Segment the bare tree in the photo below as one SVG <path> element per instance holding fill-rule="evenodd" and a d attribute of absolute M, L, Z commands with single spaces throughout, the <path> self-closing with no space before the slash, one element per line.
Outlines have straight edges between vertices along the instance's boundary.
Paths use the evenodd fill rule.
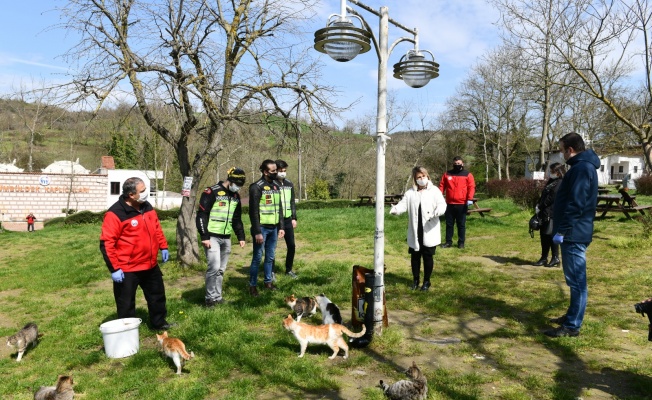
<path fill-rule="evenodd" d="M 33 172 L 34 159 L 33 159 L 35 144 L 38 137 L 44 135 L 48 125 L 62 117 L 66 112 L 65 108 L 61 108 L 56 105 L 58 96 L 56 89 L 49 87 L 44 83 L 37 84 L 36 82 L 32 81 L 29 88 L 25 82 L 21 82 L 19 88 L 14 90 L 9 99 L 16 100 L 7 102 L 7 103 L 12 110 L 19 118 L 23 127 L 27 130 L 27 135 L 28 159 L 27 168 L 29 172 Z"/>
<path fill-rule="evenodd" d="M 319 68 L 305 48 L 305 39 L 299 48 L 291 43 L 294 33 L 301 31 L 300 23 L 309 16 L 316 0 L 301 0 L 290 2 L 278 0 L 179 0 L 175 1 L 115 0 L 68 0 L 67 6 L 60 9 L 65 20 L 64 27 L 81 35 L 81 41 L 67 53 L 68 59 L 81 63 L 74 76 L 74 85 L 83 100 L 93 103 L 97 109 L 112 96 L 133 96 L 141 114 L 151 129 L 175 150 L 181 175 L 194 178 L 190 196 L 183 201 L 176 229 L 178 250 L 177 259 L 182 265 L 196 264 L 199 258 L 194 218 L 197 190 L 203 176 L 222 148 L 222 136 L 237 123 L 262 123 L 265 115 L 282 112 L 298 90 L 302 91 L 309 108 L 319 108 L 320 112 L 311 114 L 329 117 L 334 108 L 327 100 L 332 90 L 317 83 Z M 304 90 L 295 82 L 310 83 L 311 90 Z"/>

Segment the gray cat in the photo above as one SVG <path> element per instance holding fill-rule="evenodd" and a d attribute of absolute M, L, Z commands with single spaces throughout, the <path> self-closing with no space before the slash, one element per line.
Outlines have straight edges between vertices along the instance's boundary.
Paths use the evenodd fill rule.
<path fill-rule="evenodd" d="M 414 360 L 412 366 L 405 371 L 406 375 L 412 380 L 401 380 L 391 385 L 387 385 L 380 379 L 380 386 L 383 390 L 386 396 L 393 400 L 426 400 L 428 388 L 426 378 L 417 366 Z"/>
<path fill-rule="evenodd" d="M 40 388 L 34 395 L 34 400 L 73 400 L 74 396 L 74 391 L 72 387 L 74 383 L 72 376 L 67 376 L 59 375 L 56 386 L 50 386 L 46 387 L 42 386 Z"/>
<path fill-rule="evenodd" d="M 35 346 L 39 337 L 37 325 L 34 323 L 27 323 L 20 331 L 13 335 L 9 337 L 7 342 L 7 346 L 16 348 L 18 352 L 16 361 L 21 361 L 23 355 L 29 345 Z"/>

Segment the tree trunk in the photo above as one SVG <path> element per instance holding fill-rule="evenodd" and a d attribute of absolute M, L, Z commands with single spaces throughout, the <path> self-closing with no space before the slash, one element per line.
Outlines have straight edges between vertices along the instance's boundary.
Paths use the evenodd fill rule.
<path fill-rule="evenodd" d="M 195 202 L 196 194 L 199 178 L 193 178 L 193 182 L 190 197 L 184 197 L 180 209 L 176 227 L 177 255 L 177 261 L 182 267 L 186 267 L 199 264 L 199 248 L 197 235 L 197 231 L 195 223 Z"/>

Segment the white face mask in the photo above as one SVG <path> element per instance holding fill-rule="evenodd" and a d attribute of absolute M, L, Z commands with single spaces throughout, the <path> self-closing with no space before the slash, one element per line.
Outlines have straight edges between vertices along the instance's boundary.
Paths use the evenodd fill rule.
<path fill-rule="evenodd" d="M 136 200 L 138 201 L 136 202 L 143 203 L 147 200 L 148 196 L 148 192 L 146 189 L 144 192 L 140 193 L 140 197 Z"/>
<path fill-rule="evenodd" d="M 416 184 L 420 186 L 426 186 L 428 180 L 426 179 L 428 178 L 419 178 L 421 179 L 417 179 Z"/>
<path fill-rule="evenodd" d="M 287 172 L 278 172 L 277 174 L 277 178 L 281 179 L 285 179 L 287 175 Z"/>
<path fill-rule="evenodd" d="M 229 187 L 229 190 L 234 193 L 238 192 L 241 188 L 233 183 L 231 183 Z"/>

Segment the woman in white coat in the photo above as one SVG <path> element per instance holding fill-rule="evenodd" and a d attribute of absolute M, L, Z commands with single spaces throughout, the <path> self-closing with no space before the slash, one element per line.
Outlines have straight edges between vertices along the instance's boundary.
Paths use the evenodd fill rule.
<path fill-rule="evenodd" d="M 424 279 L 420 290 L 425 291 L 431 287 L 430 279 L 434 265 L 433 257 L 437 246 L 441 243 L 441 236 L 439 218 L 446 212 L 446 202 L 439 188 L 432 183 L 426 169 L 418 166 L 413 168 L 412 175 L 414 186 L 405 193 L 401 201 L 390 209 L 390 214 L 399 215 L 407 211 L 408 217 L 407 240 L 411 257 L 411 265 L 413 280 L 412 290 L 419 288 L 421 259 L 423 259 L 424 269 Z"/>

